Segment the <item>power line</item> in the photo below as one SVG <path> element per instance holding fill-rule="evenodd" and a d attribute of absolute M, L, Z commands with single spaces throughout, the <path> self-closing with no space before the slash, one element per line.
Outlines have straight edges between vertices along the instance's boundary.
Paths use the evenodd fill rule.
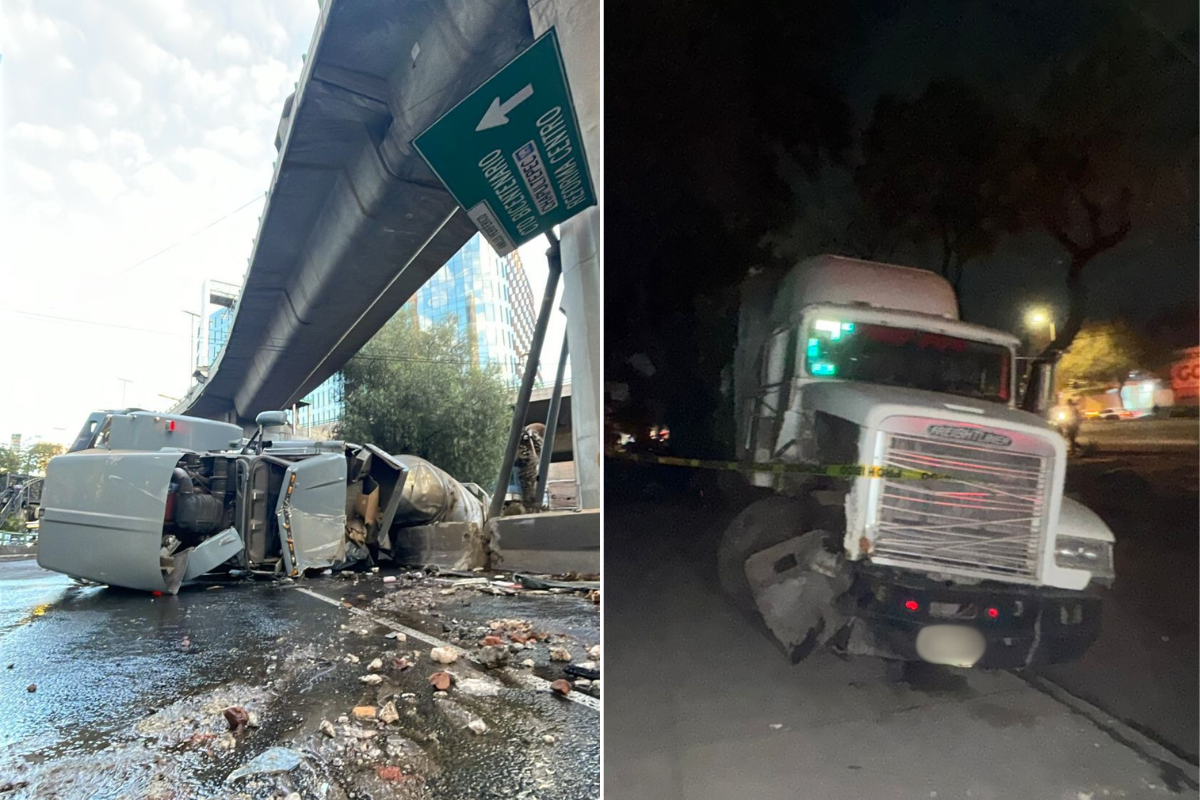
<path fill-rule="evenodd" d="M 135 327 L 80 318 L 52 315 L 13 309 L 0 309 L 0 313 L 20 315 L 30 317 L 92 325 L 96 326 L 114 328 L 143 333 L 149 333 L 162 336 L 182 336 L 182 334 Z"/>
<path fill-rule="evenodd" d="M 114 278 L 121 277 L 139 266 L 148 262 L 186 242 L 260 200 L 262 196 L 256 196 L 239 207 L 208 224 L 151 255 L 135 263 L 112 276 Z"/>

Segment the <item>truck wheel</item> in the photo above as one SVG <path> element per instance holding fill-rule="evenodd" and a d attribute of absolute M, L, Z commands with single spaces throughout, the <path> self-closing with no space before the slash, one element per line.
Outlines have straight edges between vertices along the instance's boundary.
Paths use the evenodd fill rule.
<path fill-rule="evenodd" d="M 755 607 L 751 591 L 745 575 L 745 562 L 748 557 L 760 551 L 800 535 L 812 529 L 811 501 L 792 497 L 773 496 L 754 503 L 742 511 L 730 524 L 723 535 L 718 548 L 718 577 L 722 588 L 740 609 L 753 611 Z"/>

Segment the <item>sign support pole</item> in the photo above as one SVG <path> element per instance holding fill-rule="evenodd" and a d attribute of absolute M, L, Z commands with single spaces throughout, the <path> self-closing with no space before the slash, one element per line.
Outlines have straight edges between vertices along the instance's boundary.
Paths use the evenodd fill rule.
<path fill-rule="evenodd" d="M 487 514 L 487 520 L 498 518 L 501 513 L 510 482 L 517 450 L 524 428 L 545 335 L 553 308 L 561 271 L 561 261 L 559 239 L 550 229 L 545 234 L 550 244 L 547 254 L 549 269 L 541 306 L 515 407 L 508 440 L 499 476 Z"/>

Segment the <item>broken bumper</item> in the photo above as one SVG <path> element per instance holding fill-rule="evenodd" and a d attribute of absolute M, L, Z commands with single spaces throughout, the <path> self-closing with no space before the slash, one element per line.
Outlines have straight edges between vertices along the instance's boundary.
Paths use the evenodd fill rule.
<path fill-rule="evenodd" d="M 1093 591 L 1073 591 L 986 583 L 975 586 L 948 586 L 943 582 L 907 576 L 900 578 L 866 568 L 856 575 L 854 587 L 844 598 L 846 605 L 842 610 L 850 620 L 836 645 L 847 653 L 905 660 L 922 660 L 917 651 L 917 639 L 922 629 L 933 626 L 967 626 L 979 631 L 987 645 L 982 657 L 974 663 L 975 667 L 1009 669 L 1065 662 L 1078 659 L 1099 636 L 1101 597 Z"/>

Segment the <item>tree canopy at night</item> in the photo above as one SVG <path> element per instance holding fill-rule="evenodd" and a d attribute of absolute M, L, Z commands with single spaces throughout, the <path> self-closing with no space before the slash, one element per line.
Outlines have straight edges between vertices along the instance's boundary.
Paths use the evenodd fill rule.
<path fill-rule="evenodd" d="M 1197 292 L 1197 29 L 1195 9 L 1182 3 L 1106 5 L 1070 0 L 1050 5 L 939 1 L 904 6 L 858 1 L 805 7 L 769 2 L 748 10 L 695 0 L 666 7 L 617 1 L 610 9 L 628 22 L 608 28 L 608 52 L 638 53 L 638 58 L 610 59 L 606 73 L 623 98 L 608 105 L 606 129 L 607 230 L 607 286 L 606 372 L 610 380 L 638 383 L 633 404 L 670 427 L 680 450 L 696 454 L 727 449 L 727 371 L 736 337 L 739 284 L 750 270 L 782 271 L 804 257 L 829 252 L 931 269 L 954 283 L 966 320 L 1023 334 L 1024 310 L 1035 301 L 1051 306 L 1057 321 L 1055 349 L 1065 349 L 1086 321 L 1125 314 L 1140 327 L 1170 302 Z M 627 359 L 647 355 L 658 369 L 651 379 L 634 376 Z"/>

